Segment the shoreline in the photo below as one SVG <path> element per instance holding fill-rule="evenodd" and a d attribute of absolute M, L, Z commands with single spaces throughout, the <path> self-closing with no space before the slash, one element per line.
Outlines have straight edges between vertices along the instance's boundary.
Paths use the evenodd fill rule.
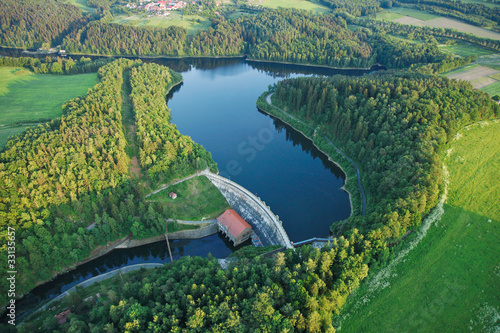
<path fill-rule="evenodd" d="M 354 207 L 352 201 L 352 196 L 350 192 L 346 187 L 349 178 L 348 175 L 342 167 L 338 162 L 333 160 L 329 155 L 317 146 L 313 139 L 312 139 L 300 130 L 298 129 L 289 122 L 263 109 L 258 105 L 257 106 L 257 107 L 260 111 L 285 123 L 291 127 L 296 131 L 300 133 L 308 140 L 312 143 L 314 147 L 315 147 L 328 158 L 328 160 L 337 166 L 341 169 L 345 176 L 345 178 L 344 185 L 339 189 L 341 189 L 347 193 L 349 197 L 349 201 L 351 209 L 351 213 L 349 217 L 351 217 L 354 213 Z"/>
<path fill-rule="evenodd" d="M 82 56 L 109 58 L 147 59 L 157 60 L 159 59 L 172 60 L 195 59 L 204 59 L 208 60 L 213 59 L 241 59 L 247 62 L 251 62 L 288 65 L 304 66 L 314 68 L 322 69 L 345 70 L 359 70 L 370 71 L 375 66 L 384 67 L 379 70 L 387 70 L 387 67 L 381 64 L 375 64 L 367 68 L 359 67 L 336 67 L 324 65 L 305 63 L 298 63 L 282 61 L 256 59 L 250 58 L 250 55 L 246 54 L 239 55 L 207 56 L 180 56 L 158 55 L 153 56 L 141 55 L 114 55 L 100 54 L 78 53 L 66 53 L 63 55 L 57 53 L 47 54 L 38 54 L 33 52 L 27 55 L 55 55 L 59 57 Z M 25 50 L 22 48 L 3 46 L 0 45 L 0 48 L 31 52 L 33 51 Z"/>

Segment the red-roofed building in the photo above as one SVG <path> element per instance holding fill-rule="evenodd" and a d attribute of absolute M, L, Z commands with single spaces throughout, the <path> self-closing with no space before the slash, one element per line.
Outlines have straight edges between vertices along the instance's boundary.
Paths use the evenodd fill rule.
<path fill-rule="evenodd" d="M 251 235 L 252 231 L 252 227 L 237 213 L 231 209 L 227 209 L 222 215 L 217 218 L 219 230 L 223 232 L 233 243 L 235 247 L 236 246 L 247 240 Z"/>

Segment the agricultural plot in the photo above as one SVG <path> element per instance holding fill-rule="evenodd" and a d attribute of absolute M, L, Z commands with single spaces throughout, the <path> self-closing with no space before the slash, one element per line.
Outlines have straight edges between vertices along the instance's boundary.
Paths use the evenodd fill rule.
<path fill-rule="evenodd" d="M 498 261 L 500 250 L 498 242 L 500 235 L 500 209 L 498 205 L 500 187 L 497 181 L 500 164 L 500 121 L 496 120 L 473 125 L 458 134 L 443 158 L 448 171 L 448 198 L 443 207 L 443 214 L 428 225 L 428 231 L 420 230 L 418 235 L 410 235 L 405 249 L 410 251 L 406 256 L 397 256 L 395 263 L 369 279 L 356 293 L 351 296 L 337 321 L 338 332 L 497 332 L 499 323 L 500 301 L 498 292 L 500 288 L 500 265 Z M 421 236 L 421 242 L 415 242 Z"/>
<path fill-rule="evenodd" d="M 252 0 L 250 4 L 257 5 L 262 5 L 262 6 L 275 9 L 280 7 L 285 8 L 292 8 L 299 9 L 308 10 L 312 11 L 316 13 L 328 13 L 332 11 L 331 9 L 326 7 L 322 5 L 317 1 L 297 0 Z"/>
<path fill-rule="evenodd" d="M 65 3 L 69 3 L 77 7 L 84 13 L 89 13 L 95 10 L 96 9 L 87 6 L 87 1 L 85 0 L 66 0 Z"/>
<path fill-rule="evenodd" d="M 0 146 L 4 145 L 9 137 L 24 131 L 26 125 L 18 124 L 21 122 L 32 122 L 42 118 L 43 119 L 55 118 L 61 115 L 62 111 L 61 107 L 64 102 L 87 93 L 88 88 L 93 87 L 97 82 L 97 74 L 61 75 L 35 74 L 23 68 L 1 67 L 0 73 Z"/>
<path fill-rule="evenodd" d="M 497 78 L 500 78 L 500 70 L 478 65 L 449 72 L 444 75 L 451 79 L 464 80 L 470 81 L 474 88 L 479 89 L 490 94 L 492 96 L 500 94 L 500 83 Z"/>
<path fill-rule="evenodd" d="M 454 19 L 441 17 L 428 20 L 424 20 L 413 17 L 406 16 L 404 17 L 398 18 L 392 21 L 408 25 L 425 26 L 440 28 L 450 28 L 455 29 L 462 32 L 471 33 L 480 37 L 493 39 L 500 40 L 500 33 L 495 32 L 468 24 Z"/>
<path fill-rule="evenodd" d="M 439 47 L 442 51 L 456 55 L 462 57 L 466 57 L 472 55 L 483 56 L 497 53 L 495 51 L 476 45 L 470 43 L 462 42 L 458 42 L 454 45 L 440 45 Z"/>
<path fill-rule="evenodd" d="M 207 30 L 211 25 L 211 21 L 205 17 L 194 15 L 183 15 L 177 12 L 169 12 L 167 16 L 149 16 L 144 14 L 129 16 L 124 15 L 116 16 L 112 22 L 113 23 L 135 26 L 149 26 L 166 28 L 170 26 L 179 26 L 187 29 L 189 34 L 194 34 L 200 30 Z"/>
<path fill-rule="evenodd" d="M 172 218 L 182 220 L 190 220 L 213 219 L 217 217 L 230 207 L 223 195 L 220 192 L 205 176 L 199 176 L 171 186 L 166 189 L 148 197 L 148 201 L 157 201 L 162 206 L 164 211 L 168 213 L 166 215 Z M 173 199 L 168 196 L 171 191 L 177 194 L 177 198 Z"/>

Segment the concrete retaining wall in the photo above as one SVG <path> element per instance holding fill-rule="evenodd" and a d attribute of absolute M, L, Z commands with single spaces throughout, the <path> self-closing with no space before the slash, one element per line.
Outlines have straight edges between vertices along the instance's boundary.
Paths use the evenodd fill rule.
<path fill-rule="evenodd" d="M 218 232 L 217 226 L 214 222 L 207 225 L 198 229 L 177 231 L 169 234 L 168 235 L 169 240 L 178 239 L 197 239 L 212 235 Z M 117 249 L 124 248 L 131 248 L 140 246 L 161 241 L 165 241 L 165 237 L 164 234 L 144 239 L 137 239 L 139 240 L 130 239 L 124 242 L 115 248 Z"/>
<path fill-rule="evenodd" d="M 259 237 L 264 246 L 273 245 L 281 245 L 287 248 L 293 248 L 289 239 L 281 223 L 266 205 L 252 193 L 238 184 L 218 175 L 207 172 L 204 172 L 207 177 L 221 192 L 235 211 L 252 226 L 253 230 Z"/>

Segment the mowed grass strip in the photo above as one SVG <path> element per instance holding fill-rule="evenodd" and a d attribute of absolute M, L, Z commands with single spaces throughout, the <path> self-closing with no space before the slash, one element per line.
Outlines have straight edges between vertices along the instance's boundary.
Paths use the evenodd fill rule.
<path fill-rule="evenodd" d="M 97 82 L 97 73 L 88 74 L 68 75 L 35 74 L 23 68 L 0 67 L 0 125 L 8 125 L 17 122 L 25 121 L 30 122 L 42 118 L 55 118 L 61 115 L 63 103 L 79 96 L 85 95 L 89 88 L 93 87 Z"/>
<path fill-rule="evenodd" d="M 500 96 L 500 81 L 498 81 L 496 82 L 480 89 L 480 90 L 488 94 L 493 97 L 493 96 L 498 95 Z"/>
<path fill-rule="evenodd" d="M 175 219 L 191 221 L 198 221 L 204 219 L 213 219 L 217 217 L 230 207 L 225 198 L 215 186 L 204 176 L 198 176 L 172 186 L 149 197 L 147 201 L 156 201 L 163 207 L 165 214 L 171 218 Z M 178 195 L 176 199 L 172 199 L 168 196 L 170 192 L 174 192 Z"/>
<path fill-rule="evenodd" d="M 177 12 L 171 11 L 168 16 L 153 16 L 149 17 L 145 14 L 129 16 L 124 15 L 116 16 L 112 22 L 115 23 L 133 26 L 149 26 L 165 28 L 172 26 L 178 26 L 187 29 L 189 34 L 191 35 L 201 30 L 207 30 L 211 25 L 211 20 L 202 16 L 194 15 L 183 15 Z"/>
<path fill-rule="evenodd" d="M 369 280 L 350 298 L 341 314 L 340 332 L 495 332 L 499 324 L 500 301 L 499 297 L 500 283 L 500 247 L 498 241 L 500 234 L 500 214 L 498 202 L 500 187 L 497 180 L 500 166 L 500 121 L 490 121 L 464 129 L 452 144 L 445 159 L 449 175 L 448 201 L 444 206 L 444 216 L 430 227 L 427 234 L 400 263 L 395 266 L 384 281 Z M 368 287 L 377 285 L 382 287 L 374 290 Z"/>

